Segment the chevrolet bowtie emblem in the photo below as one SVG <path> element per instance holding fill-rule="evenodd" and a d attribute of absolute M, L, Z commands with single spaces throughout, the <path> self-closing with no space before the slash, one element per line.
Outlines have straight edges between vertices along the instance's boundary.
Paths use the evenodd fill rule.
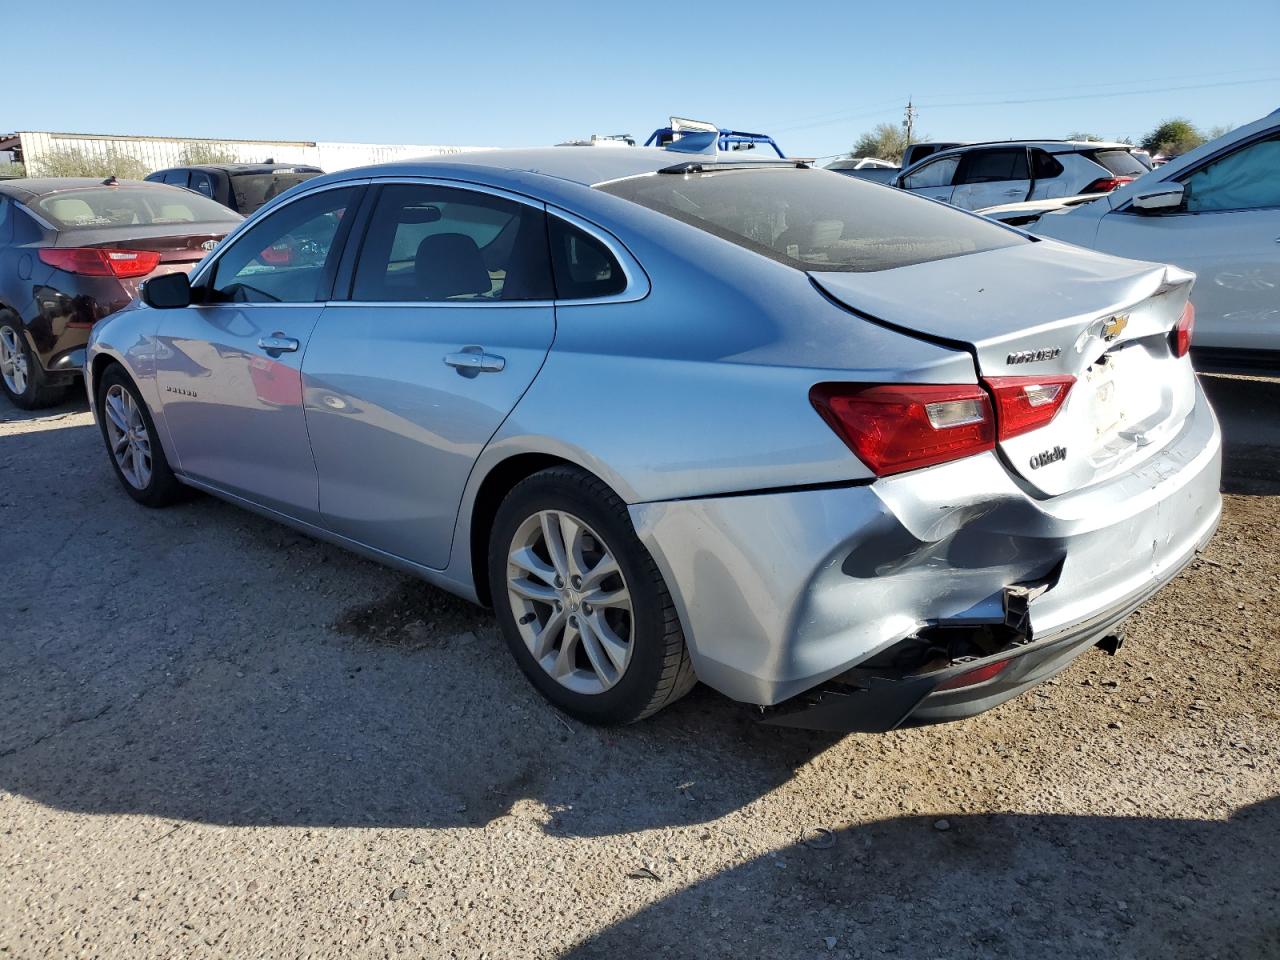
<path fill-rule="evenodd" d="M 1106 341 L 1110 342 L 1117 338 L 1124 330 L 1128 326 L 1129 315 L 1125 314 L 1116 314 L 1104 321 L 1102 327 L 1102 338 Z"/>

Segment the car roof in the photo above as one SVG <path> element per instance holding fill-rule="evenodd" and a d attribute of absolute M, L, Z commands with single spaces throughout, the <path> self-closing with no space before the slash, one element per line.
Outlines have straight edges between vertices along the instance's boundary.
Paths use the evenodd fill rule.
<path fill-rule="evenodd" d="M 963 144 L 938 153 L 958 153 L 980 148 L 1016 147 L 1020 146 L 1041 148 L 1049 152 L 1068 152 L 1080 149 L 1114 149 L 1133 150 L 1135 145 L 1118 142 L 1045 139 L 1026 139 L 1019 140 L 993 141 Z"/>
<path fill-rule="evenodd" d="M 283 170 L 311 173 L 324 173 L 322 169 L 313 165 L 305 164 L 273 163 L 242 163 L 240 164 L 182 164 L 154 171 L 152 175 L 177 170 L 192 170 L 208 172 L 224 172 L 232 174 L 263 174 Z"/>
<path fill-rule="evenodd" d="M 24 202 L 62 191 L 98 187 L 110 190 L 114 185 L 108 185 L 104 178 L 84 177 L 62 177 L 60 178 L 20 178 L 0 182 L 0 193 L 6 194 Z M 140 187 L 147 189 L 180 189 L 169 185 L 145 181 L 119 179 L 114 186 Z"/>
<path fill-rule="evenodd" d="M 334 182 L 361 176 L 429 175 L 461 166 L 484 169 L 486 175 L 508 180 L 520 174 L 533 174 L 590 186 L 614 180 L 651 173 L 677 164 L 701 162 L 748 167 L 757 165 L 794 166 L 796 162 L 772 157 L 746 161 L 735 156 L 687 153 L 661 148 L 630 147 L 604 150 L 573 146 L 497 149 L 448 154 L 348 169 L 326 176 Z"/>

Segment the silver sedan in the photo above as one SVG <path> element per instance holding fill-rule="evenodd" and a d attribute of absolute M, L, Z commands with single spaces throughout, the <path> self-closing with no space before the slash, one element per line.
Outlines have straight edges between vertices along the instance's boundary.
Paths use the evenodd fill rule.
<path fill-rule="evenodd" d="M 1191 274 L 1043 241 L 926 199 L 791 162 L 732 162 L 657 149 L 593 150 L 569 148 L 481 153 L 347 171 L 311 180 L 278 198 L 228 236 L 195 272 L 151 279 L 139 301 L 95 327 L 85 371 L 90 399 L 123 490 L 143 505 L 164 506 L 195 487 L 407 571 L 494 609 L 513 656 L 535 686 L 562 710 L 589 722 L 630 722 L 658 711 L 702 681 L 777 723 L 842 730 L 873 730 L 973 715 L 1052 675 L 1094 644 L 1115 649 L 1114 625 L 1176 574 L 1213 533 L 1219 514 L 1219 428 L 1189 366 Z"/>

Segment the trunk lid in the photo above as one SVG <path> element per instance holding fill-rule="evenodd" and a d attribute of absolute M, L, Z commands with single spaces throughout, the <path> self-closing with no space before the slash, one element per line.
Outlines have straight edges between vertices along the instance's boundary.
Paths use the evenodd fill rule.
<path fill-rule="evenodd" d="M 175 234 L 173 225 L 152 227 L 138 226 L 126 229 L 112 229 L 65 232 L 58 237 L 57 247 L 98 247 L 159 252 L 161 265 L 195 264 L 212 249 L 212 245 L 221 240 L 235 224 L 191 224 L 191 233 Z"/>
<path fill-rule="evenodd" d="M 1121 259 L 1048 241 L 875 272 L 814 272 L 809 275 L 822 290 L 852 310 L 900 331 L 971 352 L 981 378 L 1071 376 L 1077 378 L 1057 416 L 1047 425 L 998 443 L 1007 467 L 1042 495 L 1056 495 L 1095 483 L 1132 466 L 1159 450 L 1178 430 L 1195 403 L 1195 382 L 1189 359 L 1175 356 L 1168 336 L 1183 312 L 1194 276 L 1178 268 Z"/>

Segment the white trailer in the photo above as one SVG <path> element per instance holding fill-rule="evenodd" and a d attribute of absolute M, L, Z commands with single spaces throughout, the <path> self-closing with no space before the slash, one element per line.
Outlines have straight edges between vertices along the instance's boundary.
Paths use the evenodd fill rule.
<path fill-rule="evenodd" d="M 51 171 L 50 162 L 74 155 L 105 161 L 115 158 L 126 158 L 140 166 L 143 174 L 159 169 L 196 163 L 221 162 L 261 163 L 270 159 L 280 163 L 314 165 L 328 172 L 375 163 L 483 149 L 479 147 L 409 144 L 374 144 L 366 143 L 127 136 L 36 131 L 24 131 L 0 137 L 0 153 L 24 162 L 28 176 L 38 176 Z"/>

